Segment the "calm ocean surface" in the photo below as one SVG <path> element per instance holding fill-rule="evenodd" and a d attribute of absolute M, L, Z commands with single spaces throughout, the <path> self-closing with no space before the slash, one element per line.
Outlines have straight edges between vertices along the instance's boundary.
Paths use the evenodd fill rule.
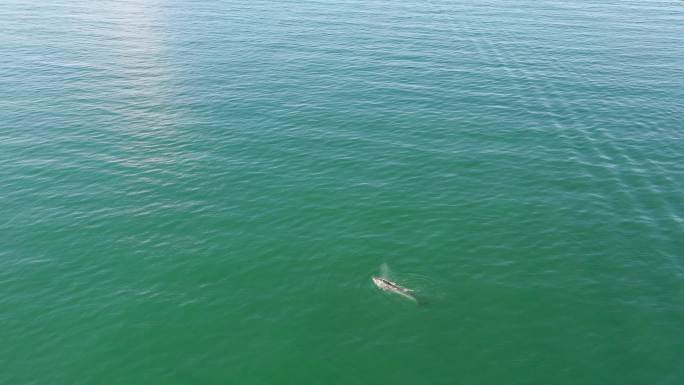
<path fill-rule="evenodd" d="M 213 1 L 8 1 L 0 3 L 0 385 L 292 384 L 677 385 L 684 384 L 684 1 L 477 0 Z M 370 281 L 385 265 L 392 279 L 416 290 L 420 305 L 380 291 Z"/>

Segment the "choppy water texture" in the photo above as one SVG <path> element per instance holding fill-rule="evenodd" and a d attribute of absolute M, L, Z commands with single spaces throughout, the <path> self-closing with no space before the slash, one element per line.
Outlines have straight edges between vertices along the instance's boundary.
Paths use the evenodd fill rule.
<path fill-rule="evenodd" d="M 680 1 L 581 1 L 577 0 L 425 1 L 23 1 L 9 0 L 0 5 L 0 384 L 146 384 L 540 384 L 684 384 L 684 4 Z M 415 288 L 425 305 L 418 306 L 375 289 L 370 279 L 385 264 L 400 284 Z"/>

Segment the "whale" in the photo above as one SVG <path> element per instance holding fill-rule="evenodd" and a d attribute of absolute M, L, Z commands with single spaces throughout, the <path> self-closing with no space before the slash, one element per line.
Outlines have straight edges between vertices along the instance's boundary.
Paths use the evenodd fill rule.
<path fill-rule="evenodd" d="M 410 294 L 413 290 L 403 287 L 396 283 L 384 278 L 374 276 L 372 279 L 373 283 L 380 289 L 389 292 L 398 294 L 404 297 L 412 300 L 417 302 L 417 300 L 414 296 Z"/>

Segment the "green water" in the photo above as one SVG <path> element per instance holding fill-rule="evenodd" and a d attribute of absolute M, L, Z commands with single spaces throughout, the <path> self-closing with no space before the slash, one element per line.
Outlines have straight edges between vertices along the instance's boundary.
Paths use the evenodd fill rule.
<path fill-rule="evenodd" d="M 0 4 L 0 385 L 182 384 L 490 384 L 647 385 L 684 383 L 684 5 L 678 1 L 511 1 L 179 1 L 66 1 L 34 2 L 10 0 Z M 370 279 L 385 263 L 393 280 L 416 290 L 420 305 L 377 290 Z"/>

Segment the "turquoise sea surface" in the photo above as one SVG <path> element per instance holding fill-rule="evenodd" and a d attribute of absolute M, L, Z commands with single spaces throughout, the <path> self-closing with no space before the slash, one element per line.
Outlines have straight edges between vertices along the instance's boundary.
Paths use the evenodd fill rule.
<path fill-rule="evenodd" d="M 293 384 L 684 385 L 684 1 L 632 0 L 418 0 L 34 1 L 5 0 L 0 6 L 0 385 Z M 377 289 L 370 278 L 384 271 L 391 280 L 415 290 L 419 304 Z"/>

